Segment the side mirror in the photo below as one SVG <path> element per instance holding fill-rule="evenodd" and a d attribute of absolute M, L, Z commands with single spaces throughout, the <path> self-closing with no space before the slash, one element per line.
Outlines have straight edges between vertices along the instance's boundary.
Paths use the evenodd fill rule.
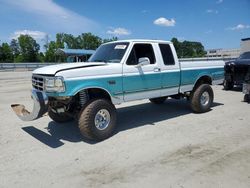
<path fill-rule="evenodd" d="M 137 67 L 141 67 L 146 65 L 150 65 L 150 61 L 148 57 L 141 57 L 143 58 L 139 58 L 138 63 L 139 64 L 135 66 Z"/>

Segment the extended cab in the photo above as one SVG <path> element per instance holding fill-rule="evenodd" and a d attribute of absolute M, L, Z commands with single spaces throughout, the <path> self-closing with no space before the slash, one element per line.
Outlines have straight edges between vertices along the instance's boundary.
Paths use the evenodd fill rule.
<path fill-rule="evenodd" d="M 51 119 L 59 123 L 77 119 L 79 128 L 83 136 L 95 140 L 102 140 L 111 136 L 116 126 L 116 110 L 115 105 L 125 102 L 143 99 L 148 99 L 155 104 L 162 104 L 168 97 L 177 98 L 185 98 L 190 101 L 191 107 L 194 112 L 199 113 L 208 112 L 213 102 L 214 96 L 211 84 L 222 84 L 224 76 L 224 61 L 190 61 L 180 62 L 177 57 L 175 49 L 171 42 L 154 40 L 127 40 L 122 41 L 111 42 L 101 45 L 88 61 L 90 62 L 80 63 L 60 64 L 37 69 L 33 72 L 32 79 L 33 90 L 32 91 L 32 97 L 34 100 L 34 106 L 32 112 L 27 111 L 23 105 L 15 104 L 11 106 L 20 119 L 27 121 L 33 120 L 41 117 L 47 112 Z"/>

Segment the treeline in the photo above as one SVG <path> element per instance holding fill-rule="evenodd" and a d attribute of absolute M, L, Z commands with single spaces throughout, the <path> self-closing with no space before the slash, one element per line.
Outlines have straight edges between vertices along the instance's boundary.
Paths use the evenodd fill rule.
<path fill-rule="evenodd" d="M 54 41 L 46 42 L 45 46 L 46 51 L 44 55 L 44 61 L 47 62 L 54 62 L 58 61 L 63 62 L 65 61 L 65 57 L 61 56 L 58 57 L 55 53 L 57 49 L 66 47 L 70 49 L 78 49 L 95 50 L 102 44 L 104 43 L 118 40 L 118 38 L 114 37 L 110 39 L 103 39 L 91 33 L 83 33 L 80 35 L 76 36 L 76 37 L 70 34 L 60 33 L 59 32 L 56 36 L 56 41 Z"/>
<path fill-rule="evenodd" d="M 114 37 L 110 39 L 103 39 L 91 33 L 83 33 L 77 36 L 76 37 L 70 34 L 58 33 L 55 41 L 48 41 L 48 37 L 44 39 L 45 45 L 44 44 L 45 52 L 40 52 L 40 45 L 31 36 L 27 35 L 21 35 L 16 39 L 12 39 L 10 43 L 2 43 L 0 46 L 0 62 L 5 62 L 9 63 L 14 62 L 18 63 L 19 62 L 56 62 L 58 61 L 63 62 L 67 59 L 64 56 L 56 54 L 57 49 L 66 47 L 72 49 L 85 49 L 94 50 L 98 48 L 102 43 L 118 40 L 118 38 Z"/>
<path fill-rule="evenodd" d="M 43 53 L 39 53 L 40 47 L 35 40 L 31 37 L 27 35 L 21 35 L 17 40 L 15 39 L 11 39 L 13 40 L 9 43 L 11 44 L 6 43 L 2 43 L 2 45 L 0 45 L 0 62 L 38 62 L 42 61 L 43 57 L 44 57 Z"/>
<path fill-rule="evenodd" d="M 66 47 L 70 49 L 87 49 L 94 50 L 99 47 L 103 43 L 119 40 L 116 36 L 110 39 L 103 39 L 91 33 L 83 33 L 80 35 L 76 36 L 69 34 L 61 33 L 57 33 L 55 41 L 49 41 L 48 37 L 44 38 L 45 46 L 44 44 L 45 52 L 40 52 L 40 45 L 31 36 L 27 35 L 21 35 L 16 39 L 12 39 L 10 43 L 2 43 L 0 46 L 0 62 L 10 62 L 8 63 L 17 62 L 64 62 L 67 58 L 56 54 L 57 49 Z M 178 57 L 182 58 L 186 58 L 203 57 L 206 53 L 203 45 L 199 42 L 193 42 L 187 41 L 181 42 L 174 38 L 170 41 L 172 41 L 176 49 Z"/>
<path fill-rule="evenodd" d="M 204 57 L 206 54 L 206 52 L 203 45 L 199 42 L 185 41 L 181 42 L 176 38 L 172 38 L 171 42 L 174 44 L 177 54 L 179 58 L 187 58 Z"/>

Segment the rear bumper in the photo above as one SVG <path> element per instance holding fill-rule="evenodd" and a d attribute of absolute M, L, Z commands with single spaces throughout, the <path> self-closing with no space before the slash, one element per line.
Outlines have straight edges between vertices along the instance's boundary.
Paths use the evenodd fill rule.
<path fill-rule="evenodd" d="M 36 90 L 35 91 L 33 88 L 31 97 L 33 100 L 33 108 L 32 112 L 30 112 L 27 110 L 26 110 L 24 105 L 20 104 L 12 104 L 11 106 L 13 110 L 20 119 L 24 121 L 31 121 L 37 119 L 41 117 L 47 112 L 48 108 L 48 96 L 43 92 Z"/>
<path fill-rule="evenodd" d="M 250 94 L 250 83 L 244 83 L 243 86 L 243 90 L 242 90 L 244 94 Z"/>

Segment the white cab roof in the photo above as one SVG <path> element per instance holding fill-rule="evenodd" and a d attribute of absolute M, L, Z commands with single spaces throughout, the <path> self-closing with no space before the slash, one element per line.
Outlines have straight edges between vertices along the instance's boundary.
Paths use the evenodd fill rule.
<path fill-rule="evenodd" d="M 130 42 L 128 43 L 135 42 L 139 42 L 154 43 L 166 43 L 170 44 L 173 42 L 161 40 L 156 40 L 142 39 L 130 39 L 128 40 L 121 40 L 109 42 L 110 43 L 125 42 Z"/>

